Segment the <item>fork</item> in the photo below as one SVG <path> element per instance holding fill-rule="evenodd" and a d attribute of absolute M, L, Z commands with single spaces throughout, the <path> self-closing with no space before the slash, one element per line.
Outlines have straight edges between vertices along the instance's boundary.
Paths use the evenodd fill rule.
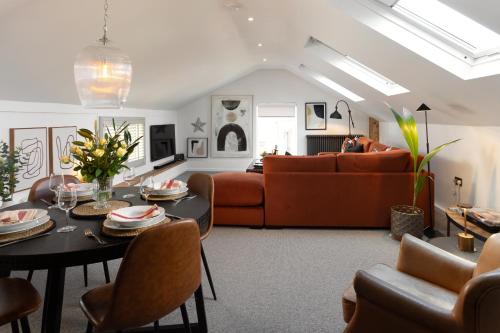
<path fill-rule="evenodd" d="M 96 235 L 94 234 L 92 230 L 87 228 L 84 231 L 85 236 L 89 238 L 94 238 L 99 244 L 103 245 L 107 244 L 107 242 L 103 240 Z"/>
<path fill-rule="evenodd" d="M 180 202 L 184 200 L 190 200 L 196 197 L 196 195 L 190 195 L 192 196 L 188 196 L 174 200 L 174 202 L 173 206 L 175 206 Z"/>

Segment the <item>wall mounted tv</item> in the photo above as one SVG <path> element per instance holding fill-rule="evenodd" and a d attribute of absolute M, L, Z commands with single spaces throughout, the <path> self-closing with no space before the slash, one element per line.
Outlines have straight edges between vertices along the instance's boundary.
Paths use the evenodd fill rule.
<path fill-rule="evenodd" d="M 166 124 L 164 125 L 154 125 L 150 126 L 150 136 L 151 158 L 151 162 L 156 161 L 168 157 L 172 156 L 176 154 L 175 133 L 175 124 Z"/>

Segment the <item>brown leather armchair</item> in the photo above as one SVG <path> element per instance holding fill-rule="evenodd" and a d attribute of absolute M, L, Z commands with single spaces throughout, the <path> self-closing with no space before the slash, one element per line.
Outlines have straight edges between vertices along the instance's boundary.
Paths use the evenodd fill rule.
<path fill-rule="evenodd" d="M 470 333 L 474 332 L 491 333 L 500 332 L 500 317 L 497 313 L 500 305 L 500 233 L 488 238 L 477 264 L 460 258 L 409 235 L 405 235 L 401 243 L 401 247 L 396 269 L 380 264 L 365 271 L 357 271 L 353 285 L 345 292 L 343 300 L 344 318 L 348 324 L 345 333 L 385 332 L 426 333 Z"/>

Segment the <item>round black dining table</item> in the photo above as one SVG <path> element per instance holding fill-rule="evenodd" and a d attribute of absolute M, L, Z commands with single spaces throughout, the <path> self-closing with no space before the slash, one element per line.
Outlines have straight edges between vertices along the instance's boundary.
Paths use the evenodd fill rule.
<path fill-rule="evenodd" d="M 100 228 L 104 219 L 81 219 L 71 218 L 70 223 L 78 227 L 75 231 L 67 233 L 59 233 L 55 230 L 66 223 L 64 212 L 56 208 L 48 210 L 52 220 L 56 222 L 56 226 L 48 236 L 27 240 L 0 248 L 0 276 L 8 276 L 12 270 L 47 270 L 47 277 L 41 329 L 41 333 L 56 333 L 60 331 L 61 317 L 64 296 L 65 274 L 67 267 L 96 263 L 123 257 L 131 238 L 118 238 L 106 237 L 100 234 Z M 197 221 L 202 231 L 207 228 L 210 220 L 210 202 L 201 196 L 197 196 L 177 203 L 170 201 L 154 202 L 166 210 L 166 214 L 184 218 L 192 218 Z M 195 293 L 195 297 L 198 322 L 191 325 L 192 332 L 206 332 L 207 328 L 202 289 L 201 285 Z M 116 188 L 112 199 L 129 201 L 133 205 L 143 205 L 147 203 L 139 196 L 137 188 Z M 15 209 L 36 208 L 47 209 L 47 204 L 40 202 L 31 203 L 27 202 L 7 208 L 11 210 Z M 84 232 L 88 227 L 108 243 L 103 245 L 98 244 L 94 239 L 85 237 Z M 161 326 L 160 332 L 184 332 L 183 325 Z M 127 193 L 134 193 L 136 197 L 124 199 L 121 197 Z M 150 328 L 142 328 L 126 332 L 147 332 Z"/>

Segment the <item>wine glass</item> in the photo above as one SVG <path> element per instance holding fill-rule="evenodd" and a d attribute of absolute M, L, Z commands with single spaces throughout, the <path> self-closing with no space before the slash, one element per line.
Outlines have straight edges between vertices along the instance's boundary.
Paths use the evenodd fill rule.
<path fill-rule="evenodd" d="M 131 186 L 131 182 L 135 179 L 135 169 L 132 167 L 128 168 L 130 169 L 125 169 L 123 173 L 123 179 L 129 188 Z M 123 194 L 123 198 L 130 198 L 135 197 L 135 194 L 129 193 L 124 195 Z"/>
<path fill-rule="evenodd" d="M 58 191 L 59 187 L 64 186 L 64 174 L 58 175 L 53 174 L 55 173 L 51 173 L 49 179 L 49 187 L 50 191 L 54 192 L 54 197 L 57 198 Z M 59 207 L 57 203 L 55 203 L 48 207 L 50 209 Z"/>
<path fill-rule="evenodd" d="M 58 196 L 57 194 L 58 202 L 58 206 L 60 209 L 65 211 L 66 215 L 66 226 L 57 229 L 57 232 L 71 232 L 75 230 L 77 226 L 69 224 L 69 211 L 75 207 L 77 203 L 77 196 L 76 189 L 73 188 L 65 190 L 63 186 L 61 186 L 58 191 Z"/>
<path fill-rule="evenodd" d="M 153 177 L 149 176 L 147 177 L 141 177 L 140 184 L 140 192 L 141 194 L 145 199 L 147 202 L 149 198 L 154 189 L 154 184 Z"/>

